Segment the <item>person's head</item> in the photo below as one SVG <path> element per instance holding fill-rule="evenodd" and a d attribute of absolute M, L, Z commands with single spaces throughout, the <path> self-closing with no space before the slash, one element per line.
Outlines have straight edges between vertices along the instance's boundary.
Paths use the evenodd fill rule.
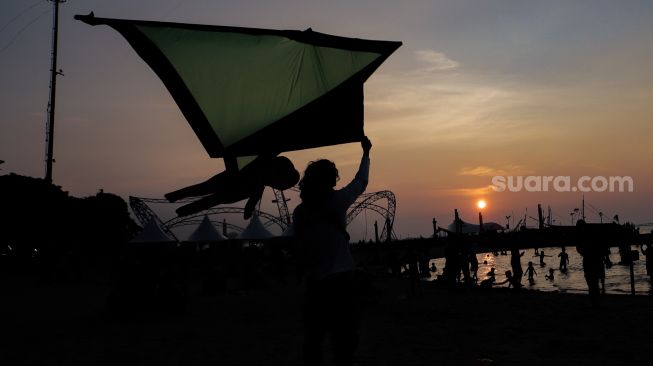
<path fill-rule="evenodd" d="M 330 196 L 339 178 L 338 171 L 335 164 L 331 161 L 326 159 L 321 159 L 309 163 L 302 178 L 299 182 L 300 194 L 302 201 L 317 201 Z"/>
<path fill-rule="evenodd" d="M 527 265 L 532 267 L 533 266 L 533 262 L 531 261 L 530 261 L 527 263 L 529 264 Z"/>
<path fill-rule="evenodd" d="M 554 269 L 552 268 L 551 269 L 550 267 L 549 272 L 551 275 L 554 273 Z"/>
<path fill-rule="evenodd" d="M 292 162 L 288 158 L 281 156 L 277 156 L 270 160 L 266 167 L 266 171 L 264 175 L 265 185 L 266 185 L 279 190 L 285 190 L 294 186 L 299 180 L 299 173 L 295 168 Z"/>

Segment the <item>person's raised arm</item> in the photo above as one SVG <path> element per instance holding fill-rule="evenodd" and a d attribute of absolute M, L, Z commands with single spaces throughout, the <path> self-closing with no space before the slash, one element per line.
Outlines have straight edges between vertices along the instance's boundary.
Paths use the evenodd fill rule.
<path fill-rule="evenodd" d="M 363 157 L 365 157 L 369 158 L 369 153 L 371 149 L 372 145 L 372 144 L 368 137 L 366 136 L 365 135 L 361 141 L 361 146 L 363 150 Z"/>
<path fill-rule="evenodd" d="M 347 207 L 354 203 L 357 197 L 364 192 L 367 186 L 369 177 L 369 167 L 370 163 L 369 154 L 372 146 L 371 142 L 365 135 L 361 141 L 361 145 L 363 152 L 359 168 L 353 180 L 346 186 L 340 190 L 342 199 L 342 204 Z"/>
<path fill-rule="evenodd" d="M 369 157 L 370 151 L 372 147 L 372 143 L 366 135 L 361 141 L 361 145 L 363 152 L 359 169 L 354 179 L 359 181 L 364 184 L 364 186 L 358 195 L 362 193 L 367 185 L 369 177 Z"/>

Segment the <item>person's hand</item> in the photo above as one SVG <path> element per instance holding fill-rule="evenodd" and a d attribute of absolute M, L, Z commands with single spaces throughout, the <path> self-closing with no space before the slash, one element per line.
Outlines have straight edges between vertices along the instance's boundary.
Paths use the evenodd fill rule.
<path fill-rule="evenodd" d="M 361 146 L 363 150 L 364 156 L 369 156 L 369 153 L 372 147 L 372 143 L 371 142 L 367 136 L 364 136 L 361 140 Z"/>

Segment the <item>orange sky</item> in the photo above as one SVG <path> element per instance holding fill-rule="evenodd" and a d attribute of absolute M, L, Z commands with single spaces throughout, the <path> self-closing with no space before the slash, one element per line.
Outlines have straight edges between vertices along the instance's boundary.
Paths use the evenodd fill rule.
<path fill-rule="evenodd" d="M 458 208 L 464 220 L 476 221 L 476 199 L 486 198 L 485 220 L 504 224 L 506 215 L 536 217 L 536 204 L 550 205 L 558 222 L 570 223 L 570 212 L 581 204 L 581 193 L 492 192 L 488 188 L 494 175 L 632 176 L 635 185 L 633 193 L 586 193 L 589 221 L 599 221 L 596 211 L 638 223 L 653 222 L 650 210 L 653 176 L 649 168 L 653 131 L 653 69 L 649 66 L 653 55 L 653 6 L 647 2 L 614 3 L 610 2 L 553 1 L 496 3 L 452 1 L 390 1 L 332 2 L 329 6 L 293 1 L 272 4 L 243 1 L 236 4 L 211 4 L 202 1 L 70 2 L 62 6 L 60 64 L 66 76 L 60 78 L 57 111 L 55 182 L 75 195 L 89 195 L 101 188 L 118 194 L 153 197 L 206 178 L 223 169 L 222 161 L 210 159 L 160 81 L 116 32 L 106 27 L 92 28 L 71 19 L 73 14 L 95 10 L 97 16 L 133 18 L 282 29 L 313 29 L 327 33 L 364 38 L 398 40 L 405 43 L 365 84 L 366 132 L 373 142 L 370 190 L 393 190 L 398 200 L 396 231 L 400 237 L 430 235 L 433 216 L 444 226 L 453 220 L 453 208 Z M 22 32 L 0 55 L 0 82 L 5 86 L 0 99 L 0 159 L 5 160 L 3 171 L 42 177 L 49 54 L 49 14 Z M 286 154 L 301 171 L 309 161 L 323 156 L 338 163 L 344 183 L 354 175 L 360 154 L 359 145 L 351 144 Z M 21 28 L 48 7 L 36 8 L 0 32 L 0 47 L 4 47 Z M 360 217 L 352 229 L 354 238 L 372 238 L 374 221 L 380 218 L 371 213 Z M 23 1 L 9 1 L 0 23 L 5 24 L 26 7 Z"/>

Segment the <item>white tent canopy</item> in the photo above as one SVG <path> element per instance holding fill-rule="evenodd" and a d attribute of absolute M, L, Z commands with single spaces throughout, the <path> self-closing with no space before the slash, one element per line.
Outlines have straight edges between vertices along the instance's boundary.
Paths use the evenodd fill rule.
<path fill-rule="evenodd" d="M 225 240 L 223 236 L 214 226 L 209 219 L 208 215 L 205 215 L 202 221 L 192 234 L 189 237 L 187 241 L 192 242 L 213 242 Z"/>
<path fill-rule="evenodd" d="M 160 227 L 155 220 L 150 220 L 145 226 L 141 232 L 136 237 L 131 240 L 131 243 L 175 243 L 176 241 L 168 236 Z"/>
<path fill-rule="evenodd" d="M 247 227 L 243 230 L 239 236 L 239 239 L 252 240 L 259 240 L 268 239 L 274 237 L 264 226 L 260 220 L 258 214 L 255 213 L 251 218 Z"/>
<path fill-rule="evenodd" d="M 294 225 L 291 223 L 283 232 L 281 235 L 281 237 L 294 237 L 295 235 Z"/>

